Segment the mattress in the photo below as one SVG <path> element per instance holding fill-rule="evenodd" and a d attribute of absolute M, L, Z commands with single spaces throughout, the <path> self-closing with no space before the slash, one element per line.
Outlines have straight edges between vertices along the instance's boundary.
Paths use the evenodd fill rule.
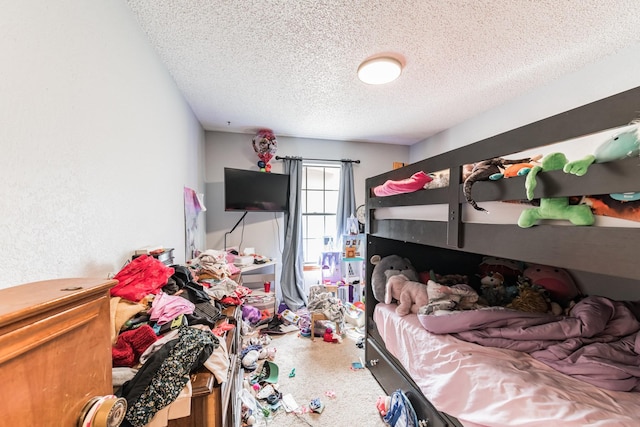
<path fill-rule="evenodd" d="M 454 416 L 466 427 L 511 427 L 515 426 L 544 427 L 559 425 L 571 427 L 595 426 L 600 427 L 625 427 L 638 426 L 640 421 L 640 393 L 617 392 L 605 390 L 565 375 L 537 361 L 526 353 L 481 346 L 459 340 L 449 335 L 437 335 L 427 332 L 421 325 L 415 313 L 400 318 L 395 312 L 395 304 L 390 305 L 378 303 L 374 311 L 374 320 L 389 352 L 398 359 L 423 393 L 438 410 Z"/>

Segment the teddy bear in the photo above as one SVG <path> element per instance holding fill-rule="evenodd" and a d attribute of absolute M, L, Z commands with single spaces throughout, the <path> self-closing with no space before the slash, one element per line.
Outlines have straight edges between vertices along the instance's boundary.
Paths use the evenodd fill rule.
<path fill-rule="evenodd" d="M 385 297 L 388 278 L 394 275 L 402 274 L 406 276 L 409 280 L 419 282 L 419 277 L 416 268 L 412 265 L 411 261 L 398 255 L 393 254 L 383 257 L 379 255 L 373 255 L 369 261 L 375 266 L 372 272 L 371 283 L 373 295 L 375 299 L 379 302 L 385 301 Z"/>
<path fill-rule="evenodd" d="M 398 301 L 398 305 L 395 312 L 400 316 L 404 316 L 410 313 L 418 313 L 420 307 L 429 304 L 429 299 L 427 291 L 427 286 L 419 282 L 410 280 L 405 274 L 397 274 L 389 277 L 386 284 L 385 303 L 389 304 L 394 300 Z"/>

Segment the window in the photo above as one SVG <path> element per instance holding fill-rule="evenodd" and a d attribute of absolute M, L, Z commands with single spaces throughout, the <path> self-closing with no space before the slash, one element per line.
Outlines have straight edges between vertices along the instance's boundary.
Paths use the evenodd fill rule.
<path fill-rule="evenodd" d="M 336 241 L 336 217 L 341 169 L 339 166 L 316 164 L 303 164 L 303 172 L 301 194 L 304 260 L 306 264 L 317 264 L 326 245 L 330 241 Z"/>

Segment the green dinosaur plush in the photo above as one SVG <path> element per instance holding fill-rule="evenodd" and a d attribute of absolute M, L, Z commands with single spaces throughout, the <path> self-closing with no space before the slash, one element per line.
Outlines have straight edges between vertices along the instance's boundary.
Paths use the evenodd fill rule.
<path fill-rule="evenodd" d="M 640 153 L 640 127 L 637 125 L 632 129 L 616 134 L 602 143 L 595 151 L 594 155 L 587 155 L 585 158 L 567 163 L 563 168 L 565 173 L 571 173 L 580 176 L 584 175 L 587 171 L 590 165 L 594 163 L 603 163 L 630 157 L 637 157 Z"/>
<path fill-rule="evenodd" d="M 640 155 L 640 125 L 637 121 L 634 126 L 630 129 L 614 135 L 602 143 L 595 151 L 594 155 L 588 155 L 582 159 L 570 162 L 565 165 L 563 169 L 565 173 L 570 173 L 580 177 L 586 173 L 591 164 L 596 163 L 603 163 L 633 157 Z M 627 192 L 625 193 L 612 193 L 609 197 L 619 201 L 640 200 L 640 192 Z"/>
<path fill-rule="evenodd" d="M 541 198 L 539 207 L 530 208 L 523 211 L 520 216 L 517 224 L 524 229 L 535 225 L 538 220 L 543 219 L 553 219 L 568 220 L 575 225 L 592 225 L 595 220 L 591 208 L 587 205 L 569 205 L 569 197 L 558 197 L 554 198 Z M 539 171 L 545 171 L 562 170 L 568 162 L 566 156 L 561 153 L 552 153 L 543 158 L 540 166 L 534 166 L 526 178 L 525 186 L 527 198 L 531 201 L 534 197 L 534 191 L 537 185 L 536 177 Z"/>

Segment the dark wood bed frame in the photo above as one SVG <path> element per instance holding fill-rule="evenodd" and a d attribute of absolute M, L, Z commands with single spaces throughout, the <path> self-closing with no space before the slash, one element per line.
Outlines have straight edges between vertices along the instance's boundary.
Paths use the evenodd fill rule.
<path fill-rule="evenodd" d="M 609 280 L 612 287 L 621 281 L 640 291 L 640 228 L 588 227 L 537 225 L 526 229 L 513 225 L 465 223 L 461 222 L 461 208 L 466 201 L 462 193 L 461 174 L 463 165 L 520 152 L 627 125 L 640 116 L 640 87 L 638 87 L 445 153 L 366 179 L 367 232 L 367 256 L 397 254 L 409 258 L 420 272 L 436 267 L 439 273 L 475 274 L 483 255 L 500 257 L 560 267 L 580 276 L 580 281 Z M 555 197 L 640 191 L 640 157 L 592 165 L 587 174 L 579 178 L 559 171 L 539 173 L 535 197 Z M 366 365 L 388 394 L 399 388 L 405 390 L 421 418 L 430 420 L 429 427 L 460 426 L 457 420 L 434 409 L 401 365 L 386 349 L 373 320 L 373 312 L 376 302 L 368 285 L 366 291 Z M 404 179 L 419 171 L 432 172 L 450 170 L 450 185 L 446 188 L 425 190 L 385 197 L 374 197 L 371 189 L 387 181 Z M 428 204 L 448 204 L 448 222 L 393 219 L 375 220 L 375 208 Z M 473 197 L 477 202 L 526 199 L 524 178 L 512 178 L 504 180 L 474 183 Z M 373 265 L 367 263 L 367 283 L 371 283 Z"/>

